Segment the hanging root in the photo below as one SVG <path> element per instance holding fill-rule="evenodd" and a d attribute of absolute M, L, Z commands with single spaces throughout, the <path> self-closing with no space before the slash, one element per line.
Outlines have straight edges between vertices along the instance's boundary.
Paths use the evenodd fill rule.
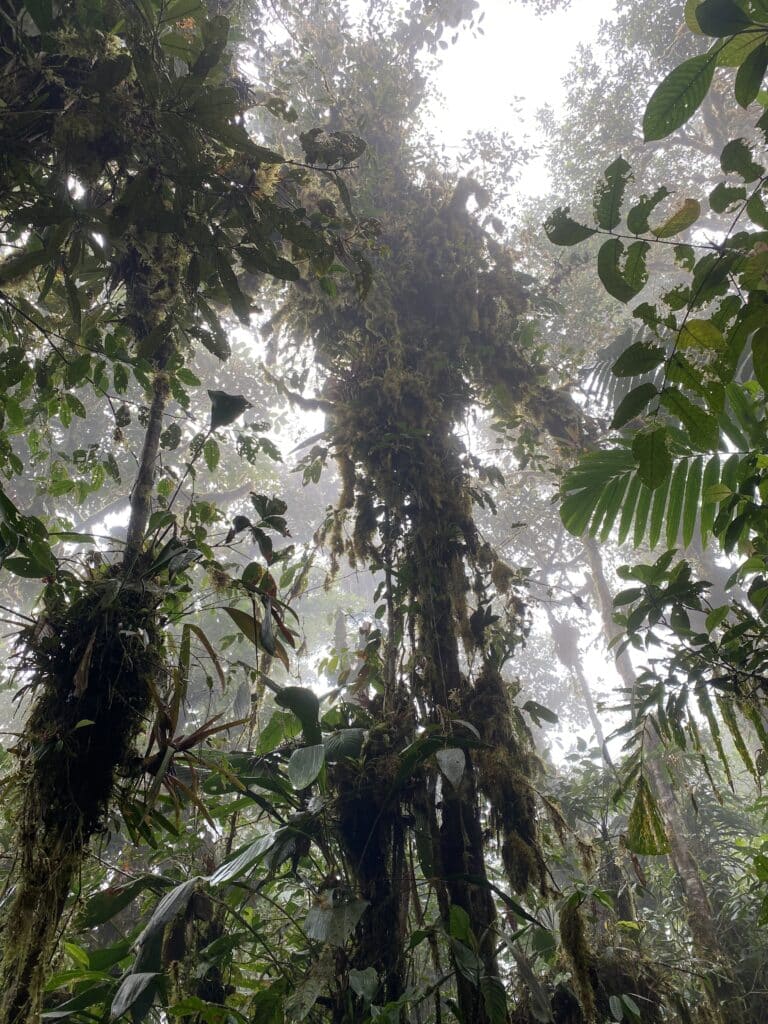
<path fill-rule="evenodd" d="M 139 584 L 113 578 L 87 584 L 71 602 L 58 593 L 57 605 L 21 634 L 21 664 L 37 694 L 17 753 L 20 759 L 17 782 L 21 800 L 19 842 L 12 892 L 2 931 L 3 958 L 0 981 L 0 1024 L 24 1024 L 38 1020 L 43 979 L 55 947 L 59 921 L 73 880 L 79 873 L 89 840 L 103 825 L 118 773 L 128 770 L 133 759 L 133 743 L 149 709 L 151 682 L 162 666 L 161 643 L 156 624 L 156 599 Z"/>

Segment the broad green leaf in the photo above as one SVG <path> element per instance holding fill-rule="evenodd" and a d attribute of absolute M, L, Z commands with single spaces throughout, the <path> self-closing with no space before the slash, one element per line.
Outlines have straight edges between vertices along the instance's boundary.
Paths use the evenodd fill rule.
<path fill-rule="evenodd" d="M 684 11 L 684 19 L 687 26 L 693 34 L 703 34 L 698 22 L 696 15 L 696 11 L 702 0 L 686 0 Z"/>
<path fill-rule="evenodd" d="M 619 238 L 612 238 L 605 242 L 599 250 L 597 264 L 599 277 L 605 288 L 613 297 L 625 303 L 631 300 L 640 292 L 647 282 L 646 255 L 650 248 L 649 243 L 644 241 L 632 242 L 627 249 Z"/>
<path fill-rule="evenodd" d="M 749 183 L 758 179 L 764 172 L 765 168 L 753 160 L 752 151 L 749 145 L 742 139 L 736 139 L 727 143 L 722 151 L 720 160 L 723 173 L 735 173 L 740 175 L 745 182 Z"/>
<path fill-rule="evenodd" d="M 598 184 L 594 201 L 595 216 L 599 227 L 610 231 L 619 224 L 621 219 L 621 206 L 626 188 L 631 178 L 631 168 L 627 161 L 620 157 L 604 171 L 604 181 Z"/>
<path fill-rule="evenodd" d="M 544 223 L 544 229 L 549 239 L 553 244 L 561 246 L 571 246 L 582 242 L 596 233 L 595 229 L 592 229 L 578 223 L 568 216 L 570 207 L 556 209 L 547 219 Z"/>
<path fill-rule="evenodd" d="M 719 431 L 716 419 L 704 410 L 701 406 L 697 406 L 680 391 L 673 388 L 666 388 L 661 395 L 661 403 L 674 415 L 679 419 L 684 426 L 694 448 L 701 451 L 708 451 L 716 448 L 719 440 Z"/>
<path fill-rule="evenodd" d="M 768 328 L 762 326 L 754 335 L 752 339 L 751 346 L 753 366 L 755 377 L 763 389 L 763 391 L 768 395 Z"/>
<path fill-rule="evenodd" d="M 219 390 L 208 390 L 208 394 L 211 401 L 211 418 L 210 429 L 214 430 L 231 424 L 236 420 L 248 409 L 252 407 L 251 403 L 241 395 L 231 395 Z"/>
<path fill-rule="evenodd" d="M 162 897 L 136 941 L 138 947 L 145 945 L 167 925 L 185 911 L 190 900 L 197 889 L 200 881 L 199 876 L 194 876 L 174 888 Z"/>
<path fill-rule="evenodd" d="M 668 447 L 668 433 L 666 427 L 656 424 L 636 434 L 633 441 L 632 451 L 637 461 L 639 477 L 652 491 L 660 486 L 670 473 L 672 466 L 672 462 Z"/>
<path fill-rule="evenodd" d="M 611 423 L 612 429 L 618 429 L 624 426 L 641 413 L 658 393 L 658 389 L 653 383 L 647 382 L 636 387 L 625 396 L 617 408 Z"/>
<path fill-rule="evenodd" d="M 653 209 L 670 194 L 667 188 L 662 186 L 650 196 L 643 195 L 636 205 L 631 208 L 627 217 L 627 228 L 631 233 L 640 235 L 650 231 L 648 218 Z"/>
<path fill-rule="evenodd" d="M 746 200 L 746 190 L 743 186 L 735 187 L 727 185 L 721 181 L 709 195 L 709 203 L 712 210 L 717 213 L 725 213 L 734 203 Z"/>
<path fill-rule="evenodd" d="M 697 456 L 691 464 L 687 477 L 683 511 L 682 538 L 683 547 L 687 547 L 693 539 L 696 521 L 699 513 L 703 466 L 703 456 Z"/>
<path fill-rule="evenodd" d="M 161 876 L 149 874 L 140 876 L 130 882 L 116 886 L 110 886 L 97 892 L 87 900 L 77 916 L 77 927 L 82 930 L 90 929 L 106 922 L 123 909 L 140 893 L 148 890 L 159 892 L 172 886 L 173 882 Z"/>
<path fill-rule="evenodd" d="M 210 886 L 216 886 L 225 884 L 241 876 L 254 867 L 275 844 L 275 836 L 272 832 L 250 843 L 236 853 L 212 873 L 208 879 Z"/>
<path fill-rule="evenodd" d="M 686 321 L 679 333 L 678 346 L 682 349 L 694 348 L 706 350 L 717 350 L 725 347 L 725 340 L 721 331 L 709 320 L 691 319 Z"/>
<path fill-rule="evenodd" d="M 331 763 L 346 758 L 356 758 L 360 756 L 365 738 L 365 730 L 361 728 L 344 728 L 324 738 L 326 762 Z"/>
<path fill-rule="evenodd" d="M 701 104 L 710 87 L 717 62 L 718 51 L 714 50 L 690 59 L 677 67 L 664 79 L 651 96 L 645 112 L 643 122 L 644 138 L 646 142 L 664 138 L 688 121 Z"/>
<path fill-rule="evenodd" d="M 752 51 L 764 42 L 768 37 L 765 32 L 752 30 L 737 34 L 722 43 L 717 43 L 713 49 L 717 49 L 717 63 L 719 67 L 740 67 Z"/>
<path fill-rule="evenodd" d="M 735 80 L 735 94 L 737 101 L 743 108 L 747 108 L 757 97 L 760 91 L 765 74 L 768 67 L 768 45 L 762 43 L 749 54 L 739 68 Z"/>
<path fill-rule="evenodd" d="M 664 825 L 657 803 L 644 776 L 640 775 L 636 794 L 629 817 L 626 844 L 629 850 L 636 854 L 656 856 L 669 852 L 669 843 L 665 832 Z"/>
<path fill-rule="evenodd" d="M 486 975 L 481 978 L 480 983 L 484 1007 L 490 1024 L 504 1024 L 508 1019 L 508 1012 L 505 987 L 499 978 Z"/>
<path fill-rule="evenodd" d="M 657 227 L 650 229 L 657 238 L 668 238 L 680 233 L 693 225 L 698 219 L 701 213 L 700 203 L 696 199 L 688 198 L 683 203 L 664 223 Z"/>
<path fill-rule="evenodd" d="M 298 791 L 305 789 L 317 778 L 325 762 L 325 748 L 321 742 L 320 744 L 299 748 L 292 753 L 287 766 L 287 773 L 293 787 Z"/>
<path fill-rule="evenodd" d="M 615 376 L 622 377 L 638 376 L 647 373 L 663 363 L 665 359 L 665 352 L 660 346 L 643 342 L 636 342 L 627 348 L 612 366 L 612 372 Z"/>
<path fill-rule="evenodd" d="M 158 972 L 141 972 L 139 973 L 130 973 L 124 977 L 112 1001 L 110 1012 L 110 1020 L 115 1021 L 119 1019 L 133 1007 L 140 997 L 149 991 L 159 977 Z"/>
<path fill-rule="evenodd" d="M 283 688 L 275 697 L 276 704 L 293 712 L 301 722 L 304 735 L 309 745 L 316 745 L 321 743 L 322 739 L 319 721 L 319 700 L 312 690 L 296 686 L 289 686 Z"/>
<path fill-rule="evenodd" d="M 701 31 L 706 35 L 717 37 L 721 37 L 733 35 L 752 25 L 752 21 L 738 5 L 732 0 L 703 0 L 695 10 L 695 18 Z"/>
<path fill-rule="evenodd" d="M 686 460 L 681 460 L 674 469 L 671 481 L 666 516 L 666 542 L 668 549 L 676 546 L 682 515 L 685 493 L 685 488 L 688 466 Z"/>

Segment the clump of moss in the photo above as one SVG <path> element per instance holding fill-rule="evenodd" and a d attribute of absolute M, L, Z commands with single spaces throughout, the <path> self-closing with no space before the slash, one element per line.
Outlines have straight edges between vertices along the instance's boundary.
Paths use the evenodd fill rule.
<path fill-rule="evenodd" d="M 591 956 L 586 936 L 586 928 L 580 904 L 570 898 L 561 909 L 559 925 L 561 943 L 569 962 L 576 991 L 587 1021 L 592 1021 L 595 1016 L 595 994 L 591 973 Z"/>
<path fill-rule="evenodd" d="M 466 716 L 478 729 L 487 747 L 478 751 L 476 757 L 480 789 L 489 801 L 492 821 L 502 840 L 501 852 L 506 874 L 513 889 L 522 894 L 532 884 L 538 885 L 543 894 L 547 891 L 545 862 L 538 842 L 536 818 L 536 801 L 530 780 L 536 768 L 535 757 L 515 733 L 513 711 L 507 687 L 498 671 L 486 663 L 477 679 L 467 702 Z"/>

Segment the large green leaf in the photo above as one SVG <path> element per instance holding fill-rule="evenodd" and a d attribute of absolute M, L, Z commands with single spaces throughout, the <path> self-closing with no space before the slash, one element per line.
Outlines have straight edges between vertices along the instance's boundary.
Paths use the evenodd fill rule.
<path fill-rule="evenodd" d="M 650 246 L 648 242 L 638 241 L 631 243 L 627 249 L 619 238 L 611 238 L 602 245 L 598 253 L 597 269 L 599 277 L 605 288 L 612 296 L 624 303 L 628 302 L 640 292 L 647 282 L 646 256 Z"/>
<path fill-rule="evenodd" d="M 735 79 L 735 95 L 738 103 L 746 109 L 757 97 L 761 89 L 763 80 L 768 69 L 768 45 L 763 43 L 751 52 L 740 66 Z"/>
<path fill-rule="evenodd" d="M 663 363 L 666 357 L 665 351 L 661 346 L 644 342 L 635 342 L 625 350 L 612 366 L 612 373 L 619 377 L 628 377 L 642 375 L 654 369 Z"/>
<path fill-rule="evenodd" d="M 300 748 L 294 751 L 289 760 L 287 768 L 288 776 L 294 788 L 298 791 L 305 789 L 317 778 L 325 762 L 325 746 L 322 743 Z"/>
<path fill-rule="evenodd" d="M 615 429 L 621 428 L 641 413 L 658 393 L 657 387 L 652 382 L 647 382 L 635 388 L 626 395 L 617 408 L 610 426 Z"/>
<path fill-rule="evenodd" d="M 570 246 L 578 244 L 595 234 L 595 230 L 580 224 L 572 219 L 569 215 L 569 207 L 556 209 L 544 222 L 544 229 L 549 239 L 553 244 L 561 246 Z"/>
<path fill-rule="evenodd" d="M 706 35 L 717 37 L 723 37 L 738 33 L 752 25 L 752 21 L 740 7 L 732 0 L 704 0 L 695 10 L 695 17 L 701 31 Z"/>
<path fill-rule="evenodd" d="M 690 59 L 677 67 L 662 81 L 651 96 L 644 115 L 643 124 L 645 142 L 658 140 L 664 138 L 688 121 L 701 104 L 710 87 L 717 62 L 718 52 L 716 47 L 707 53 Z"/>
<path fill-rule="evenodd" d="M 317 745 L 322 742 L 322 738 L 319 720 L 319 700 L 312 690 L 302 687 L 291 686 L 282 688 L 275 698 L 275 704 L 293 712 L 301 722 L 304 735 L 308 744 Z"/>
<path fill-rule="evenodd" d="M 595 196 L 594 205 L 596 220 L 599 227 L 610 231 L 619 224 L 621 219 L 621 207 L 625 191 L 631 177 L 631 168 L 628 162 L 619 156 L 604 172 L 604 181 L 598 184 Z"/>
<path fill-rule="evenodd" d="M 636 205 L 631 208 L 627 217 L 627 229 L 634 234 L 644 234 L 650 230 L 648 218 L 653 209 L 670 194 L 666 187 L 660 187 L 650 196 L 643 195 Z"/>

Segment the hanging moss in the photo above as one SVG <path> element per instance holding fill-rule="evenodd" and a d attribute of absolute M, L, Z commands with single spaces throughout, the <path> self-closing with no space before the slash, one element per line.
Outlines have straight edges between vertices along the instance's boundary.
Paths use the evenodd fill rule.
<path fill-rule="evenodd" d="M 561 942 L 571 968 L 574 985 L 587 1023 L 595 1019 L 595 997 L 591 969 L 591 956 L 586 936 L 586 928 L 582 911 L 580 906 L 575 900 L 570 900 L 565 903 L 560 912 L 559 926 Z"/>

